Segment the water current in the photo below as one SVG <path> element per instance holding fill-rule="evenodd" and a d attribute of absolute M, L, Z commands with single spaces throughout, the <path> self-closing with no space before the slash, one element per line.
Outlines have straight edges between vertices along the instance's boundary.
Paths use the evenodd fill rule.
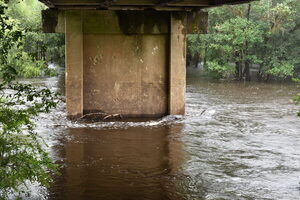
<path fill-rule="evenodd" d="M 146 121 L 124 122 L 97 122 L 93 123 L 73 122 L 67 120 L 65 115 L 64 104 L 49 114 L 42 114 L 38 120 L 38 131 L 46 140 L 51 155 L 60 166 L 60 176 L 56 176 L 53 185 L 47 190 L 37 190 L 35 199 L 106 200 L 200 200 L 245 199 L 300 199 L 300 117 L 296 117 L 296 112 L 300 108 L 289 100 L 300 91 L 300 87 L 290 83 L 241 83 L 209 80 L 201 78 L 193 72 L 188 74 L 186 101 L 186 116 L 169 116 L 159 119 Z M 32 83 L 41 84 L 63 92 L 63 79 L 59 78 L 36 79 Z"/>

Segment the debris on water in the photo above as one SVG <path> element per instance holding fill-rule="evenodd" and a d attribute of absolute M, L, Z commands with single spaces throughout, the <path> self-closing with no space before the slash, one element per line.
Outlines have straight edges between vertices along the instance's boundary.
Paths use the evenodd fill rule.
<path fill-rule="evenodd" d="M 204 114 L 206 110 L 205 108 L 201 113 L 200 115 Z"/>
<path fill-rule="evenodd" d="M 162 121 L 168 121 L 179 120 L 184 119 L 184 116 L 180 115 L 169 115 L 164 117 L 163 116 Z"/>
<path fill-rule="evenodd" d="M 96 113 L 90 113 L 83 115 L 80 119 L 79 117 L 78 121 L 83 121 L 90 122 L 88 121 L 94 122 L 99 121 L 112 120 L 121 119 L 123 118 L 121 114 L 110 114 L 103 112 L 98 112 Z"/>

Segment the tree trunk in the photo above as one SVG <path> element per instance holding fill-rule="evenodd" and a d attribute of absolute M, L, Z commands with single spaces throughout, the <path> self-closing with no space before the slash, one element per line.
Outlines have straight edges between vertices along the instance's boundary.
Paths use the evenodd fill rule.
<path fill-rule="evenodd" d="M 206 67 L 207 61 L 207 45 L 204 50 L 204 55 L 203 62 L 203 66 L 201 67 Z"/>
<path fill-rule="evenodd" d="M 248 4 L 247 13 L 247 19 L 249 22 L 250 18 L 251 8 L 251 3 Z"/>
<path fill-rule="evenodd" d="M 197 68 L 198 66 L 198 65 L 200 58 L 199 54 L 198 52 L 195 56 L 194 61 L 194 67 Z"/>
<path fill-rule="evenodd" d="M 250 64 L 248 60 L 247 59 L 244 63 L 245 67 L 244 66 L 243 76 L 243 78 L 244 76 L 246 81 L 250 81 L 251 80 L 250 73 Z"/>
<path fill-rule="evenodd" d="M 191 60 L 192 58 L 191 53 L 188 53 L 187 56 L 186 63 L 187 61 L 186 65 L 188 68 L 191 64 Z"/>
<path fill-rule="evenodd" d="M 236 80 L 241 81 L 243 76 L 242 63 L 239 61 L 237 61 L 235 62 L 236 66 Z"/>
<path fill-rule="evenodd" d="M 248 59 L 244 57 L 245 61 L 244 59 L 244 64 L 243 77 L 244 77 L 246 81 L 250 81 L 251 80 L 250 73 L 250 64 Z M 247 19 L 249 22 L 250 18 L 251 8 L 251 3 L 248 4 L 247 15 Z M 248 41 L 246 41 L 245 48 L 246 56 L 248 52 Z"/>

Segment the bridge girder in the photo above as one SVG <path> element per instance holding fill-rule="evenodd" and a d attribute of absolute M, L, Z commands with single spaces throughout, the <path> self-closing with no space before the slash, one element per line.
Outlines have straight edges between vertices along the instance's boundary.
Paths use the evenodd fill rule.
<path fill-rule="evenodd" d="M 235 4 L 246 3 L 254 0 L 38 0 L 40 1 L 49 7 L 59 9 L 65 10 L 72 9 L 88 9 L 111 10 L 151 10 L 172 11 L 185 11 L 198 10 L 204 8 L 217 6 L 227 4 Z"/>

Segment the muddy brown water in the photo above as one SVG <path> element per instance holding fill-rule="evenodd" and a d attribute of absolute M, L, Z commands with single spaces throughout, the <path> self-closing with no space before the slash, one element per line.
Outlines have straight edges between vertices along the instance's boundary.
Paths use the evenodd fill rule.
<path fill-rule="evenodd" d="M 171 116 L 156 120 L 133 122 L 114 122 L 78 123 L 65 120 L 64 104 L 50 114 L 45 114 L 40 117 L 38 129 L 46 140 L 51 155 L 60 166 L 61 175 L 56 177 L 51 187 L 43 192 L 37 192 L 36 199 L 105 200 L 210 200 L 233 199 L 300 199 L 300 118 L 296 116 L 296 110 L 300 108 L 289 101 L 291 97 L 300 91 L 298 85 L 283 83 L 246 83 L 220 82 L 203 79 L 193 72 L 188 75 L 187 85 L 186 108 L 187 113 L 185 117 Z M 37 84 L 44 84 L 51 87 L 55 90 L 60 90 L 63 79 L 51 78 L 50 79 L 36 80 Z"/>

